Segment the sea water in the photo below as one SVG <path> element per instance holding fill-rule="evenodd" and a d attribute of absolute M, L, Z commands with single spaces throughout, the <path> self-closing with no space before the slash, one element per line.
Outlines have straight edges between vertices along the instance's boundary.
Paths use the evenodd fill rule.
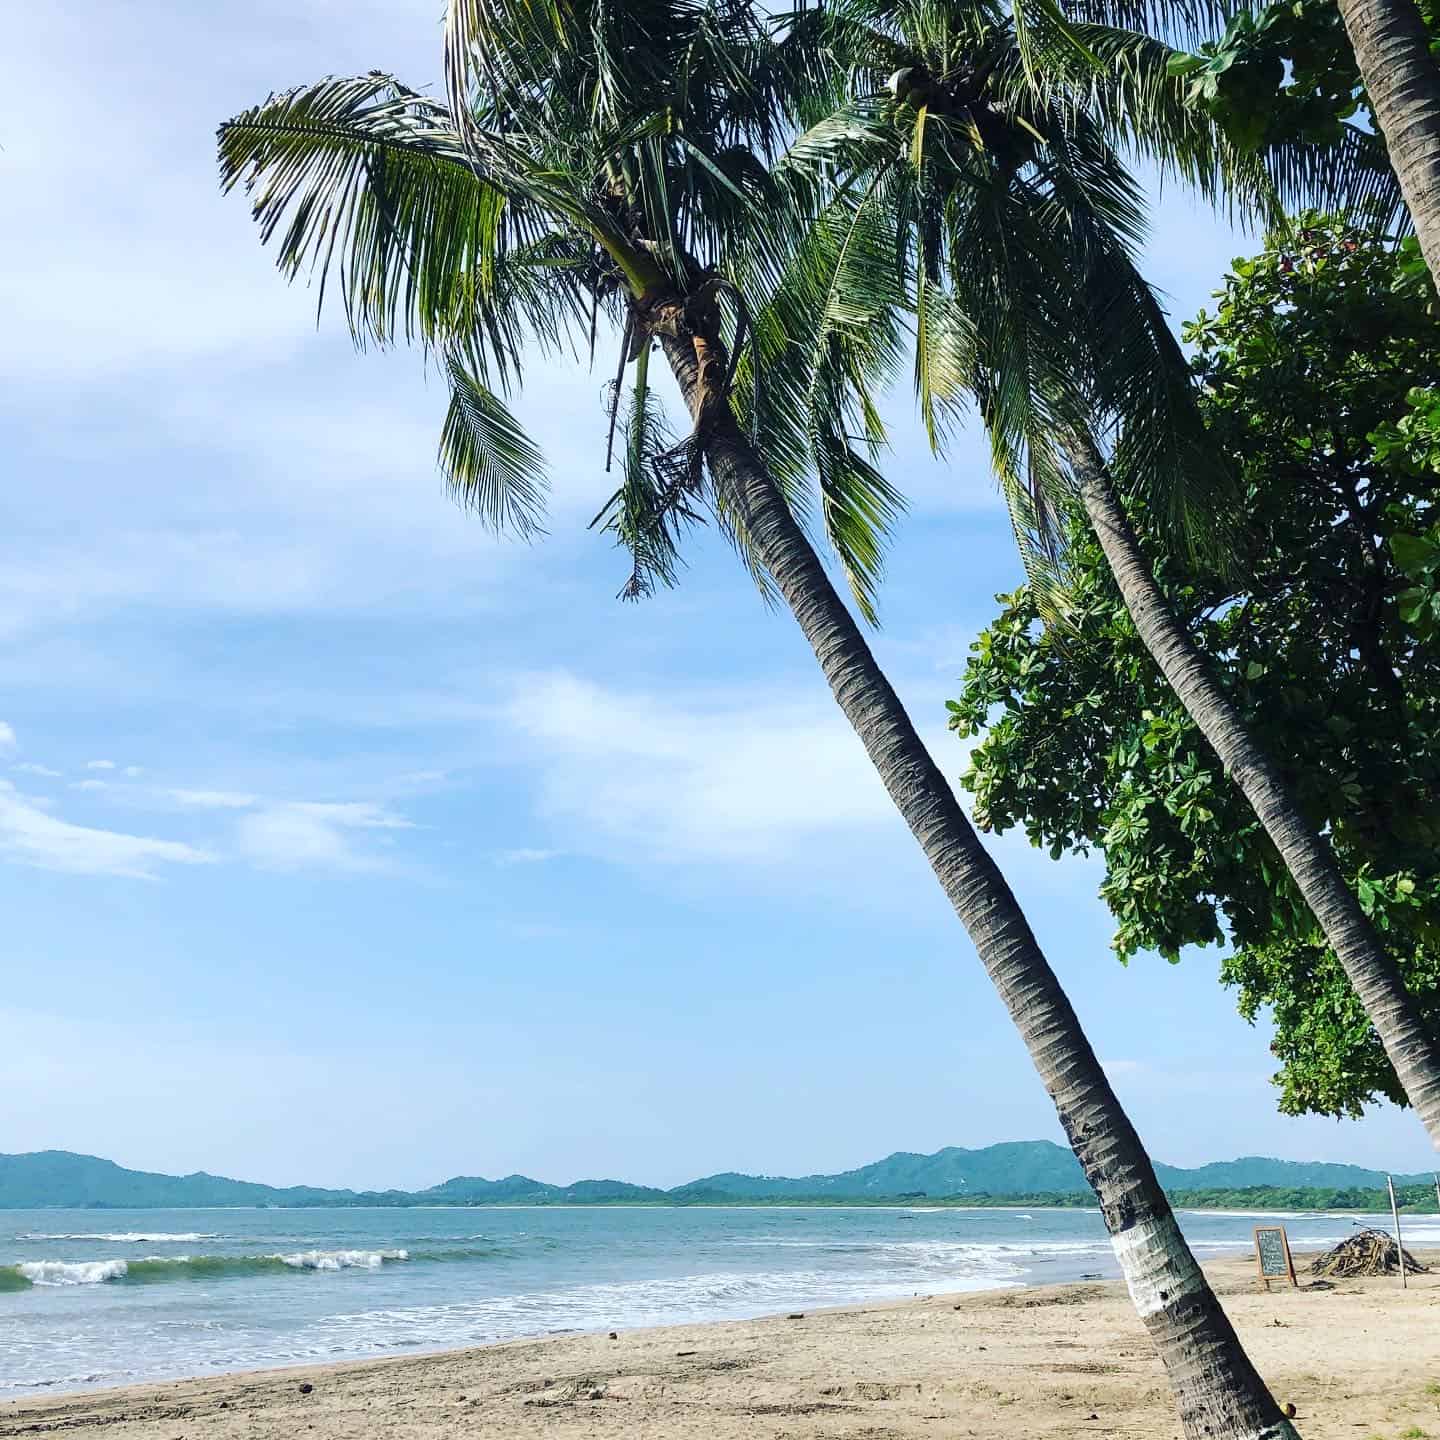
<path fill-rule="evenodd" d="M 736 1318 L 831 1305 L 1117 1274 L 1099 1213 L 1092 1210 L 918 1208 L 415 1208 L 0 1211 L 0 1397 L 474 1345 L 525 1336 Z M 1353 1216 L 1300 1214 L 1282 1217 L 1191 1211 L 1180 1222 L 1200 1258 L 1243 1254 L 1260 1219 L 1285 1223 L 1296 1250 L 1324 1247 L 1354 1230 Z M 1406 1238 L 1422 1245 L 1440 1239 L 1440 1226 L 1413 1221 Z"/>

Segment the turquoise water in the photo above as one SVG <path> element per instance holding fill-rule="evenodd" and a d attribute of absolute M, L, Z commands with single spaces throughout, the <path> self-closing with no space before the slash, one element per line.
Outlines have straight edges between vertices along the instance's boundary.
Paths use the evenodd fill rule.
<path fill-rule="evenodd" d="M 1093 1211 L 745 1208 L 640 1209 L 584 1207 L 495 1209 L 155 1210 L 0 1211 L 0 1395 L 85 1388 L 234 1370 L 465 1346 L 524 1336 L 750 1316 L 809 1307 L 1117 1273 L 1098 1213 Z M 1246 1252 L 1255 1217 L 1196 1212 L 1180 1218 L 1200 1257 Z M 1353 1230 L 1351 1217 L 1297 1215 L 1285 1219 L 1294 1248 L 1318 1248 Z M 1440 1239 L 1433 1220 L 1406 1235 L 1422 1245 Z"/>

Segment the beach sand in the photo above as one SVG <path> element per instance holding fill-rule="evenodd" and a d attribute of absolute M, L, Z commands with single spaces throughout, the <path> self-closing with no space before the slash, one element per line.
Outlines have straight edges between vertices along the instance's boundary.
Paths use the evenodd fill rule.
<path fill-rule="evenodd" d="M 0 1404 L 0 1438 L 57 1431 L 103 1434 L 107 1440 L 352 1440 L 356 1437 L 581 1440 L 635 1437 L 657 1440 L 819 1440 L 906 1440 L 910 1437 L 1181 1436 L 1163 1372 L 1121 1283 L 1104 1282 L 944 1296 L 766 1319 L 523 1341 L 443 1354 L 226 1376 Z M 1343 1281 L 1331 1289 L 1258 1289 L 1251 1261 L 1206 1266 L 1253 1359 L 1281 1403 L 1292 1402 L 1307 1440 L 1440 1439 L 1440 1273 L 1414 1277 L 1407 1292 L 1394 1280 Z"/>

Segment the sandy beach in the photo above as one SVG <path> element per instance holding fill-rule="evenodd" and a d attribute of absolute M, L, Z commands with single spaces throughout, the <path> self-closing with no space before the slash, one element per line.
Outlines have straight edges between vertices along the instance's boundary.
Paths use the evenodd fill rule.
<path fill-rule="evenodd" d="M 0 1407 L 0 1437 L 91 1430 L 113 1440 L 193 1440 L 196 1436 L 331 1440 L 355 1437 L 657 1437 L 661 1440 L 838 1437 L 891 1440 L 922 1436 L 1180 1436 L 1161 1369 L 1120 1282 L 1104 1282 L 996 1291 L 736 1322 L 524 1341 L 444 1354 L 253 1373 L 13 1402 Z M 1398 1440 L 1440 1434 L 1440 1274 L 1413 1277 L 1405 1292 L 1396 1280 L 1342 1281 L 1333 1288 L 1257 1289 L 1252 1263 L 1233 1261 L 1206 1266 L 1248 1349 L 1282 1403 L 1292 1402 L 1305 1437 Z"/>

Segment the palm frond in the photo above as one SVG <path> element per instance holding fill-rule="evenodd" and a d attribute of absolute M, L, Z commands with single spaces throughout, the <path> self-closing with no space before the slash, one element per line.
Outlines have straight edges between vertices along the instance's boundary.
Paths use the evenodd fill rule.
<path fill-rule="evenodd" d="M 1231 17 L 1245 6 L 1239 0 L 1063 0 L 1064 11 L 1073 24 L 1101 26 L 1156 36 L 1171 45 L 1189 48 L 1222 33 Z"/>
<path fill-rule="evenodd" d="M 1382 137 L 1351 124 L 1343 124 L 1338 139 L 1327 144 L 1296 143 L 1268 146 L 1260 156 L 1286 211 L 1291 214 L 1310 209 L 1344 216 L 1369 233 L 1390 234 L 1410 232 L 1411 218 Z"/>
<path fill-rule="evenodd" d="M 804 484 L 812 474 L 818 483 L 820 524 L 862 615 L 874 624 L 886 534 L 903 509 L 903 497 L 874 464 L 873 454 L 886 442 L 878 398 L 902 367 L 905 299 L 890 188 L 898 177 L 889 166 L 877 172 L 864 188 L 834 192 L 799 238 L 773 290 L 754 315 L 755 342 L 739 376 L 742 403 L 756 363 L 762 368 L 757 411 L 741 416 L 753 426 L 759 448 L 803 521 L 809 511 Z"/>
<path fill-rule="evenodd" d="M 380 73 L 351 79 L 331 79 L 271 98 L 223 125 L 218 133 L 222 189 L 243 185 L 264 244 L 277 243 L 277 265 L 289 280 L 306 274 L 318 277 L 320 305 L 332 272 L 338 280 L 347 320 L 357 342 L 419 341 L 427 345 L 487 338 L 486 358 L 503 369 L 515 362 L 517 326 L 555 334 L 557 309 L 573 299 L 563 288 L 535 287 L 519 300 L 499 296 L 496 283 L 504 261 L 516 247 L 537 246 L 553 232 L 553 222 L 520 185 L 499 184 L 466 154 L 444 109 Z"/>
<path fill-rule="evenodd" d="M 677 445 L 648 379 L 650 353 L 648 344 L 637 359 L 635 380 L 626 405 L 625 443 L 621 483 L 591 524 L 611 535 L 630 556 L 631 570 L 619 593 L 621 598 L 638 599 L 677 583 L 681 560 L 681 544 L 686 530 L 704 519 L 699 507 L 698 458 L 691 454 L 689 437 Z"/>
<path fill-rule="evenodd" d="M 857 608 L 868 623 L 878 625 L 878 589 L 884 573 L 885 541 L 905 506 L 902 494 L 877 467 L 858 452 L 831 428 L 817 431 L 812 438 L 814 460 L 818 477 L 825 534 L 830 542 Z"/>
<path fill-rule="evenodd" d="M 922 419 L 932 451 L 938 455 L 947 448 L 955 423 L 962 417 L 971 398 L 970 386 L 978 367 L 975 325 L 939 280 L 930 278 L 924 268 L 917 267 L 915 282 L 915 388 Z"/>
<path fill-rule="evenodd" d="M 503 402 L 468 368 L 459 354 L 447 354 L 444 364 L 451 397 L 439 444 L 439 464 L 458 503 L 476 514 L 491 531 L 531 538 L 540 531 L 549 485 L 542 453 Z"/>

